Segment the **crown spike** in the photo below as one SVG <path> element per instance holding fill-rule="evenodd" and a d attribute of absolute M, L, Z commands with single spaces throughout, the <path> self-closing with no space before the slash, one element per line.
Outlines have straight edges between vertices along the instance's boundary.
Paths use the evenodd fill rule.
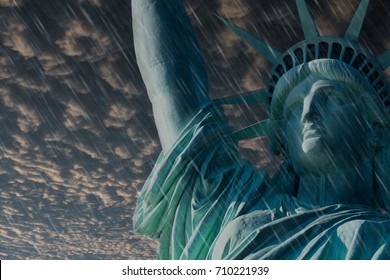
<path fill-rule="evenodd" d="M 242 93 L 214 100 L 215 105 L 220 105 L 233 104 L 240 105 L 253 104 L 268 103 L 269 101 L 269 94 L 267 90 L 263 88 L 258 90 Z"/>
<path fill-rule="evenodd" d="M 319 34 L 315 24 L 311 16 L 307 6 L 305 0 L 296 0 L 296 5 L 298 9 L 300 19 L 304 34 L 305 39 L 311 38 L 314 37 L 319 36 Z"/>
<path fill-rule="evenodd" d="M 380 63 L 383 68 L 384 69 L 385 69 L 390 66 L 390 50 L 387 50 L 376 58 L 379 63 Z"/>
<path fill-rule="evenodd" d="M 271 121 L 270 119 L 266 119 L 262 121 L 261 121 L 249 126 L 239 130 L 233 133 L 236 140 L 239 141 L 245 140 L 257 137 L 262 137 L 267 135 L 268 133 L 269 126 Z"/>
<path fill-rule="evenodd" d="M 357 10 L 351 21 L 349 26 L 345 34 L 345 36 L 346 36 L 352 39 L 357 40 L 360 34 L 361 30 L 365 17 L 365 16 L 369 2 L 369 0 L 361 0 L 361 1 Z"/>
<path fill-rule="evenodd" d="M 224 24 L 232 30 L 258 52 L 264 56 L 267 60 L 273 64 L 275 64 L 278 62 L 278 58 L 281 56 L 281 52 L 273 48 L 254 36 L 248 32 L 239 27 L 226 19 L 216 14 L 215 14 Z"/>

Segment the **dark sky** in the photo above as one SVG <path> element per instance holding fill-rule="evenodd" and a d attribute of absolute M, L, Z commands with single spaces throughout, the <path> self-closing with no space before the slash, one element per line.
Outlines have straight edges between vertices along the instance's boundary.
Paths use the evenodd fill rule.
<path fill-rule="evenodd" d="M 132 39 L 131 0 L 0 0 L 0 124 L 1 128 L 0 149 L 0 259 L 155 259 L 156 244 L 132 231 L 132 215 L 139 192 L 161 149 L 157 137 L 150 105 L 135 62 Z M 214 98 L 263 87 L 270 65 L 217 20 L 213 13 L 221 14 L 282 51 L 303 38 L 294 2 L 290 0 L 193 0 L 185 1 L 203 50 L 210 81 L 210 95 Z M 346 29 L 359 0 L 337 0 L 321 1 L 307 0 L 311 12 L 322 35 L 341 35 Z M 362 32 L 361 43 L 377 55 L 390 48 L 390 2 L 385 0 L 372 0 Z M 241 143 L 241 153 L 256 165 L 272 172 L 279 161 L 266 153 L 267 145 L 265 138 Z M 265 116 L 264 107 L 227 107 L 226 112 L 233 126 L 237 128 Z"/>

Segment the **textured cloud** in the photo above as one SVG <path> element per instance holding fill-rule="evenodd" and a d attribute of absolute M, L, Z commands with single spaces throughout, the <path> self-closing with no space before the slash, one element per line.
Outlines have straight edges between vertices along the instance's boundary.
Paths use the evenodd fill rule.
<path fill-rule="evenodd" d="M 137 93 L 136 87 L 131 81 L 130 77 L 132 77 L 132 73 L 129 71 L 130 67 L 119 60 L 113 61 L 110 60 L 106 61 L 99 66 L 99 73 L 102 79 L 110 85 L 113 89 L 129 94 L 133 94 L 133 95 Z"/>
<path fill-rule="evenodd" d="M 0 139 L 0 259 L 147 259 L 156 257 L 156 244 L 132 231 L 132 217 L 137 197 L 161 149 L 153 121 L 152 110 L 138 71 L 133 50 L 131 23 L 131 0 L 44 0 L 40 1 L 0 0 L 0 126 L 2 130 Z M 270 64 L 218 21 L 213 13 L 221 14 L 268 42 L 276 48 L 283 50 L 302 39 L 303 35 L 293 1 L 244 0 L 240 1 L 205 1 L 187 0 L 186 6 L 200 41 L 210 79 L 210 93 L 212 97 L 224 96 L 261 87 L 267 82 Z M 322 35 L 343 34 L 359 1 L 307 1 Z M 378 55 L 390 46 L 390 36 L 388 32 L 390 7 L 387 0 L 371 1 L 362 36 L 362 42 Z M 255 139 L 240 143 L 240 152 L 255 165 L 273 174 L 280 160 L 267 153 L 267 139 Z M 224 109 L 232 126 L 237 129 L 267 116 L 264 106 L 229 106 Z"/>
<path fill-rule="evenodd" d="M 15 51 L 19 52 L 23 57 L 29 58 L 33 57 L 36 53 L 36 52 L 31 44 L 31 42 L 28 38 L 27 27 L 23 23 L 18 21 L 13 18 L 8 18 L 7 26 L 8 26 L 7 30 L 2 32 L 3 34 L 3 44 L 8 47 Z"/>
<path fill-rule="evenodd" d="M 65 59 L 61 53 L 42 52 L 37 55 L 37 58 L 39 61 L 45 74 L 45 75 L 50 76 L 60 77 L 70 75 L 73 71 L 71 67 L 67 64 Z"/>
<path fill-rule="evenodd" d="M 16 7 L 22 5 L 23 1 L 24 0 L 1 0 L 0 2 L 0 6 L 9 7 Z"/>
<path fill-rule="evenodd" d="M 41 123 L 39 119 L 38 114 L 30 107 L 26 104 L 17 104 L 16 109 L 19 114 L 19 116 L 17 120 L 18 125 L 21 131 L 25 133 L 29 132 L 31 130 L 37 130 Z"/>
<path fill-rule="evenodd" d="M 126 106 L 121 104 L 115 104 L 111 105 L 109 113 L 107 117 L 104 121 L 105 126 L 108 127 L 115 127 L 120 128 L 125 126 L 126 122 L 126 121 L 130 120 L 135 113 L 135 110 L 132 110 Z"/>
<path fill-rule="evenodd" d="M 65 55 L 77 57 L 79 60 L 83 61 L 94 62 L 101 59 L 105 57 L 107 48 L 110 44 L 110 37 L 103 33 L 95 26 L 86 23 L 79 20 L 73 20 L 68 24 L 66 25 L 65 30 L 64 36 L 60 39 L 55 42 L 60 48 Z"/>

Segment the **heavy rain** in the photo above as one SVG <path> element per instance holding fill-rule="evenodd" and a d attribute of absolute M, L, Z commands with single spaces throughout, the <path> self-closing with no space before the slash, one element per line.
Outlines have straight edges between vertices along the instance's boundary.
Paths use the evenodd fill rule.
<path fill-rule="evenodd" d="M 130 0 L 0 0 L 0 109 L 0 125 L 2 130 L 0 140 L 0 259 L 156 259 L 157 243 L 133 232 L 132 218 L 138 196 L 161 151 L 152 111 L 137 65 L 134 53 Z M 222 15 L 262 39 L 274 48 L 283 51 L 304 38 L 294 1 L 280 0 L 185 0 L 186 8 L 196 32 L 207 68 L 210 96 L 215 99 L 261 88 L 267 83 L 271 64 L 219 21 L 215 14 Z M 343 34 L 360 1 L 356 0 L 331 0 L 327 1 L 307 0 L 308 7 L 322 36 Z M 374 54 L 378 55 L 390 48 L 390 2 L 385 0 L 371 1 L 359 41 Z M 240 143 L 240 153 L 257 167 L 262 168 L 272 175 L 283 159 L 269 154 L 267 138 L 257 138 Z M 265 105 L 224 106 L 225 112 L 233 129 L 239 129 L 267 117 L 267 109 Z"/>

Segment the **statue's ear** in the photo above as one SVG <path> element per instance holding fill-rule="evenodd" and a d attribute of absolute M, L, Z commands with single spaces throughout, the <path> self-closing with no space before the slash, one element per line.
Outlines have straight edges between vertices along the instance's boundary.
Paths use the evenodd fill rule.
<path fill-rule="evenodd" d="M 369 135 L 369 139 L 368 139 L 371 146 L 375 148 L 382 148 L 387 147 L 390 143 L 390 128 L 388 127 L 384 127 L 384 126 L 380 124 L 376 124 L 371 127 L 371 131 Z"/>

